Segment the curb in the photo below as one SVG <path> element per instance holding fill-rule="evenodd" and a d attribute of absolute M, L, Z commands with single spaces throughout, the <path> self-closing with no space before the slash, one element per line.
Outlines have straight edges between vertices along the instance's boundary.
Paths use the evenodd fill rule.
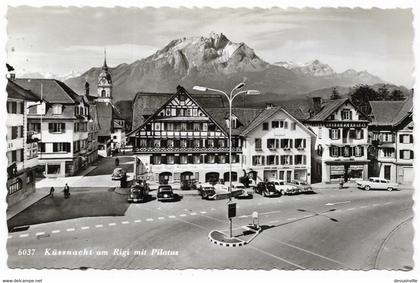
<path fill-rule="evenodd" d="M 213 231 L 211 231 L 208 236 L 209 241 L 217 245 L 223 246 L 226 247 L 238 247 L 243 246 L 247 244 L 247 242 L 241 240 L 241 242 L 239 243 L 228 243 L 220 241 L 214 239 L 210 236 Z"/>

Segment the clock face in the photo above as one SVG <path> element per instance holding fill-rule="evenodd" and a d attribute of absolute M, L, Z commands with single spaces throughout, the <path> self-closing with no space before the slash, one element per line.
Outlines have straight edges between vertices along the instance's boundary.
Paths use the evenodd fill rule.
<path fill-rule="evenodd" d="M 107 83 L 106 79 L 101 79 L 100 82 L 100 84 L 106 84 Z"/>

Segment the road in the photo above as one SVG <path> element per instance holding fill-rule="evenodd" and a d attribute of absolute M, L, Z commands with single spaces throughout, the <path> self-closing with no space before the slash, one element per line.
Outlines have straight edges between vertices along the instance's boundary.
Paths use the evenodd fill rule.
<path fill-rule="evenodd" d="M 239 232 L 241 226 L 251 223 L 252 211 L 259 211 L 261 225 L 265 227 L 264 231 L 248 245 L 238 248 L 217 246 L 208 240 L 208 234 L 213 229 L 226 231 L 228 224 L 226 217 L 226 200 L 204 201 L 197 195 L 186 195 L 180 202 L 162 203 L 155 200 L 147 203 L 130 205 L 123 217 L 96 217 L 75 219 L 31 226 L 28 230 L 9 234 L 7 249 L 9 254 L 8 265 L 12 268 L 51 268 L 148 269 L 152 268 L 169 269 L 204 268 L 287 269 L 327 270 L 332 269 L 360 269 L 367 270 L 377 268 L 409 269 L 413 268 L 412 255 L 413 251 L 412 244 L 413 231 L 410 220 L 413 216 L 412 190 L 390 191 L 362 191 L 354 188 L 345 190 L 321 189 L 312 195 L 285 196 L 278 198 L 265 198 L 256 194 L 252 200 L 237 200 L 237 216 L 234 220 L 234 234 Z M 80 251 L 85 255 L 52 255 L 54 249 L 61 251 Z M 32 255 L 18 255 L 22 249 L 34 249 Z M 403 233 L 401 243 L 396 237 Z M 409 231 L 405 233 L 399 232 L 399 228 Z M 388 246 L 397 243 L 398 247 Z"/>

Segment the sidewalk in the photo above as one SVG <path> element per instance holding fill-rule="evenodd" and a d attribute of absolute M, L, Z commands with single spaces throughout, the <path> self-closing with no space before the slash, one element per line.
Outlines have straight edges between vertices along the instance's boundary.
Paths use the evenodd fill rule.
<path fill-rule="evenodd" d="M 45 197 L 49 195 L 50 190 L 49 186 L 48 188 L 37 188 L 34 193 L 33 193 L 17 203 L 7 208 L 6 212 L 7 216 L 7 220 L 8 220 L 32 205 L 40 200 Z M 56 192 L 54 193 L 57 193 L 57 189 Z"/>
<path fill-rule="evenodd" d="M 336 190 L 340 190 L 340 186 L 339 183 L 328 183 L 330 184 L 324 183 L 315 183 L 310 185 L 313 187 L 311 188 L 316 189 L 325 189 Z M 350 181 L 343 184 L 343 189 L 357 189 L 357 186 L 356 181 Z M 402 184 L 398 186 L 400 190 L 412 190 L 414 189 L 413 186 L 407 185 L 402 185 Z"/>

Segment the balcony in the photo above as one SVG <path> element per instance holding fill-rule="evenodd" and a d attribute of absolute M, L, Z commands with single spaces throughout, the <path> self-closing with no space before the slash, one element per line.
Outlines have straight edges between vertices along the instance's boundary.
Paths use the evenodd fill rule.
<path fill-rule="evenodd" d="M 226 148 L 215 148 L 211 147 L 205 148 L 196 148 L 192 147 L 188 148 L 163 148 L 145 147 L 142 147 L 138 148 L 134 148 L 133 151 L 137 153 L 176 153 L 193 152 L 197 152 L 210 153 L 214 152 L 216 153 L 218 152 L 225 153 L 229 152 L 229 148 L 225 147 Z M 232 152 L 235 153 L 241 153 L 242 149 L 239 147 L 232 147 Z"/>

